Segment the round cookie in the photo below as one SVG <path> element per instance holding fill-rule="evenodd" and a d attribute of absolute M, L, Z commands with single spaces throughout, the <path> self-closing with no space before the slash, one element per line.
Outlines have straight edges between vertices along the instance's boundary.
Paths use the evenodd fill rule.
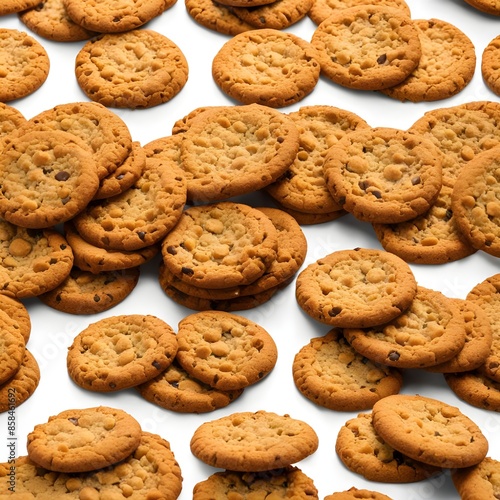
<path fill-rule="evenodd" d="M 320 73 L 319 55 L 309 42 L 289 32 L 268 28 L 242 32 L 229 39 L 219 50 L 212 61 L 212 75 L 215 82 L 225 94 L 243 105 L 255 103 L 274 108 L 280 108 L 297 103 L 313 91 L 319 79 Z M 269 58 L 269 53 L 275 54 L 274 58 Z"/>
<path fill-rule="evenodd" d="M 254 27 L 242 20 L 233 13 L 233 8 L 212 0 L 185 0 L 185 5 L 187 12 L 197 23 L 206 28 L 228 36 L 233 36 L 246 31 L 254 29 Z"/>
<path fill-rule="evenodd" d="M 95 161 L 90 151 L 72 140 L 74 135 L 60 130 L 52 131 L 31 131 L 16 137 L 4 148 L 0 162 L 0 174 L 3 180 L 0 190 L 0 215 L 6 220 L 16 225 L 32 229 L 48 228 L 69 220 L 84 209 L 92 199 L 98 188 L 99 182 Z"/>
<path fill-rule="evenodd" d="M 353 131 L 345 136 L 328 150 L 323 167 L 326 185 L 332 196 L 341 208 L 353 214 L 357 219 L 372 223 L 398 223 L 412 219 L 428 211 L 438 196 L 442 185 L 440 152 L 428 138 L 402 130 L 384 127 L 378 127 Z"/>
<path fill-rule="evenodd" d="M 438 400 L 418 395 L 405 395 L 400 394 L 388 396 L 374 404 L 372 411 L 373 426 L 377 434 L 391 446 L 410 457 L 436 467 L 459 468 L 475 465 L 485 458 L 488 450 L 488 442 L 478 426 L 458 408 Z"/>
<path fill-rule="evenodd" d="M 100 33 L 116 33 L 128 31 L 141 27 L 149 21 L 163 13 L 168 8 L 175 3 L 176 0 L 127 0 L 118 5 L 112 0 L 63 0 L 67 15 L 77 24 L 88 30 L 94 31 Z"/>
<path fill-rule="evenodd" d="M 62 283 L 52 290 L 38 296 L 43 303 L 56 310 L 71 314 L 94 314 L 109 310 L 124 300 L 133 290 L 138 283 L 140 272 L 138 267 L 131 268 L 120 271 L 103 271 L 97 274 L 82 270 L 74 266 L 70 274 Z"/>
<path fill-rule="evenodd" d="M 492 457 L 487 457 L 478 464 L 470 468 L 453 470 L 451 476 L 454 485 L 461 498 L 485 498 L 495 498 L 498 494 L 500 487 L 499 475 L 500 467 L 500 462 Z"/>
<path fill-rule="evenodd" d="M 401 101 L 422 102 L 436 101 L 449 98 L 461 92 L 470 82 L 475 72 L 476 62 L 476 57 L 474 44 L 466 34 L 453 24 L 442 20 L 434 19 L 413 20 L 414 26 L 418 29 L 422 50 L 422 55 L 418 65 L 410 75 L 401 83 L 381 91 L 386 95 Z"/>
<path fill-rule="evenodd" d="M 308 345 L 301 348 L 294 358 L 292 369 L 293 378 L 296 386 L 301 393 L 315 404 L 337 411 L 359 411 L 371 408 L 376 401 L 388 395 L 398 393 L 402 386 L 403 376 L 399 371 L 370 361 L 357 353 L 347 342 L 339 330 L 332 329 L 325 336 L 311 339 Z"/>
<path fill-rule="evenodd" d="M 418 65 L 421 57 L 421 45 L 417 29 L 409 16 L 393 8 L 378 4 L 376 5 L 361 5 L 336 11 L 318 26 L 312 36 L 311 43 L 317 51 L 322 73 L 333 82 L 345 87 L 360 90 L 380 90 L 396 85 L 406 79 Z"/>
<path fill-rule="evenodd" d="M 186 200 L 187 187 L 185 178 L 181 169 L 167 168 L 162 160 L 155 158 L 147 158 L 142 174 L 132 187 L 120 194 L 104 200 L 98 200 L 91 203 L 72 220 L 75 228 L 80 235 L 91 244 L 102 248 L 123 251 L 136 251 L 159 243 L 176 224 L 182 214 Z"/>
<path fill-rule="evenodd" d="M 90 31 L 73 22 L 66 12 L 64 5 L 63 0 L 44 0 L 36 3 L 33 7 L 18 13 L 20 21 L 28 28 L 38 35 L 46 39 L 58 42 L 76 42 L 86 40 L 96 35 L 96 31 Z"/>
<path fill-rule="evenodd" d="M 223 109 L 218 107 L 205 110 L 192 118 L 186 131 L 182 134 L 180 160 L 187 179 L 187 196 L 189 201 L 213 202 L 256 191 L 275 181 L 292 163 L 297 153 L 299 145 L 299 133 L 293 121 L 286 115 L 278 111 L 259 104 L 240 106 L 228 106 Z"/>
<path fill-rule="evenodd" d="M 0 258 L 2 262 L 0 269 L 0 288 L 4 294 L 19 299 L 34 297 L 54 288 L 62 282 L 69 274 L 73 265 L 73 254 L 71 248 L 64 237 L 57 231 L 53 229 L 33 230 L 19 227 L 4 221 L 0 221 Z"/>
<path fill-rule="evenodd" d="M 15 326 L 14 327 L 20 331 L 26 345 L 30 337 L 32 324 L 31 323 L 31 316 L 26 306 L 19 300 L 8 296 L 4 294 L 0 294 L 0 311 L 7 314 L 10 319 L 14 321 Z M 1 313 L 0 317 L 5 317 Z"/>
<path fill-rule="evenodd" d="M 240 390 L 258 382 L 271 372 L 277 361 L 278 353 L 275 341 L 265 329 L 256 323 L 242 316 L 222 311 L 203 311 L 186 316 L 179 322 L 177 336 L 178 349 L 177 354 L 177 361 L 189 375 L 219 390 L 228 391 Z"/>
<path fill-rule="evenodd" d="M 22 362 L 16 373 L 9 379 L 0 386 L 0 413 L 17 408 L 32 396 L 38 386 L 40 379 L 40 370 L 37 361 L 31 352 L 25 348 Z"/>
<path fill-rule="evenodd" d="M 0 102 L 0 141 L 3 141 L 4 137 L 8 137 L 18 128 L 22 125 L 26 123 L 27 120 L 21 111 L 14 107 L 5 103 Z"/>
<path fill-rule="evenodd" d="M 107 498 L 164 498 L 175 499 L 179 497 L 182 486 L 182 477 L 180 468 L 172 451 L 169 442 L 158 435 L 146 432 L 142 432 L 140 443 L 136 450 L 124 460 L 103 470 L 90 471 L 86 473 L 72 474 L 51 472 L 30 460 L 28 456 L 22 456 L 16 459 L 16 496 L 31 498 L 33 491 L 41 490 L 46 494 L 46 498 L 64 498 L 76 500 L 84 498 L 100 497 Z M 0 465 L 0 476 L 7 476 L 10 466 L 7 462 Z"/>
<path fill-rule="evenodd" d="M 466 299 L 471 301 L 479 306 L 487 315 L 492 331 L 492 342 L 489 354 L 483 364 L 479 368 L 481 372 L 497 382 L 500 382 L 500 321 L 498 289 L 500 282 L 500 274 L 496 274 L 487 278 L 472 288 L 468 293 Z"/>
<path fill-rule="evenodd" d="M 68 221 L 64 226 L 64 233 L 69 245 L 72 249 L 74 257 L 74 265 L 83 271 L 88 271 L 95 274 L 106 273 L 112 271 L 119 271 L 137 267 L 149 261 L 159 253 L 159 245 L 154 245 L 130 252 L 104 249 L 91 244 L 82 238 L 75 229 L 72 222 Z"/>
<path fill-rule="evenodd" d="M 111 33 L 94 38 L 85 44 L 77 54 L 75 62 L 75 74 L 79 86 L 90 99 L 107 107 L 139 109 L 149 108 L 169 101 L 181 91 L 188 79 L 188 63 L 182 51 L 173 41 L 155 30 L 137 29 L 121 33 Z"/>
<path fill-rule="evenodd" d="M 278 244 L 278 236 L 277 231 L 271 220 L 262 212 L 245 204 L 230 202 L 220 202 L 213 204 L 194 206 L 186 209 L 175 227 L 167 234 L 162 243 L 162 252 L 163 262 L 174 275 L 191 284 L 207 288 L 222 288 L 252 283 L 263 274 L 275 258 Z"/>
<path fill-rule="evenodd" d="M 22 11 L 36 6 L 39 2 L 39 0 L 4 0 L 0 6 L 0 16 L 21 12 Z"/>
<path fill-rule="evenodd" d="M 71 473 L 87 472 L 110 466 L 128 458 L 137 448 L 141 442 L 142 432 L 140 424 L 130 415 L 123 410 L 101 406 L 91 408 L 67 410 L 50 417 L 47 422 L 36 425 L 27 437 L 27 447 L 28 457 L 40 466 L 52 471 Z"/>
<path fill-rule="evenodd" d="M 231 391 L 222 391 L 214 388 L 193 377 L 177 363 L 177 357 L 168 368 L 153 379 L 136 387 L 141 396 L 146 400 L 168 410 L 180 413 L 207 413 L 227 406 L 234 401 L 243 393 L 243 389 Z"/>
<path fill-rule="evenodd" d="M 391 500 L 391 498 L 381 493 L 375 491 L 364 489 L 359 489 L 355 487 L 352 487 L 347 490 L 340 492 L 336 492 L 325 497 L 324 500 L 365 500 Z"/>
<path fill-rule="evenodd" d="M 477 155 L 464 166 L 458 175 L 452 193 L 451 206 L 457 226 L 463 236 L 475 249 L 483 251 L 496 257 L 500 257 L 500 210 L 498 199 L 500 195 L 497 191 L 499 177 L 500 155 L 500 145 Z"/>
<path fill-rule="evenodd" d="M 0 101 L 4 103 L 25 97 L 33 93 L 41 87 L 48 77 L 50 66 L 49 56 L 43 46 L 34 38 L 24 32 L 14 29 L 0 28 L 0 59 L 5 67 L 10 69 L 2 78 L 2 85 L 0 89 Z M 3 8 L 0 7 L 0 14 Z"/>
<path fill-rule="evenodd" d="M 193 490 L 193 500 L 209 500 L 215 497 L 220 498 L 230 498 L 234 496 L 240 498 L 251 498 L 255 495 L 259 497 L 292 498 L 306 498 L 312 500 L 318 499 L 318 492 L 312 479 L 295 466 L 289 466 L 259 473 L 248 474 L 244 472 L 224 471 L 216 472 L 203 481 L 196 483 Z"/>
<path fill-rule="evenodd" d="M 233 7 L 232 12 L 241 19 L 254 27 L 254 29 L 260 29 L 267 28 L 281 30 L 285 29 L 295 24 L 305 17 L 312 6 L 313 0 L 276 0 L 268 4 L 257 7 Z"/>
<path fill-rule="evenodd" d="M 465 239 L 458 228 L 451 207 L 452 188 L 443 184 L 437 199 L 427 212 L 411 220 L 395 224 L 382 224 L 374 223 L 373 228 L 377 238 L 385 250 L 398 256 L 408 263 L 436 265 L 459 260 L 477 252 Z"/>
<path fill-rule="evenodd" d="M 238 472 L 259 472 L 288 466 L 300 461 L 314 453 L 318 447 L 318 436 L 312 427 L 304 421 L 293 418 L 289 415 L 282 415 L 262 410 L 254 412 L 240 412 L 231 414 L 212 421 L 206 421 L 195 430 L 190 441 L 190 448 L 194 456 L 210 466 Z"/>
<path fill-rule="evenodd" d="M 77 335 L 68 350 L 67 359 L 67 367 L 69 375 L 76 384 L 88 390 L 99 392 L 110 392 L 132 387 L 148 381 L 156 376 L 168 367 L 173 360 L 177 351 L 177 340 L 171 327 L 161 319 L 151 315 L 130 314 L 104 318 L 91 324 Z"/>
<path fill-rule="evenodd" d="M 410 306 L 417 292 L 417 284 L 413 273 L 408 264 L 398 257 L 390 253 L 375 249 L 356 248 L 352 250 L 340 250 L 327 255 L 306 267 L 298 276 L 296 282 L 296 297 L 298 304 L 309 316 L 323 323 L 342 328 L 362 328 L 383 324 L 397 317 Z"/>
<path fill-rule="evenodd" d="M 474 407 L 489 411 L 500 412 L 500 382 L 497 382 L 483 374 L 478 370 L 463 372 L 445 373 L 444 378 L 447 384 L 457 397 Z"/>
<path fill-rule="evenodd" d="M 427 368 L 430 372 L 453 373 L 464 372 L 474 370 L 483 365 L 489 355 L 492 343 L 492 329 L 488 317 L 483 309 L 477 304 L 469 300 L 457 299 L 453 299 L 459 308 L 464 321 L 466 337 L 466 341 L 464 346 L 457 355 L 447 361 Z"/>
<path fill-rule="evenodd" d="M 314 0 L 312 5 L 308 13 L 308 15 L 314 23 L 318 25 L 338 10 L 341 9 L 357 6 L 366 4 L 366 0 Z M 387 6 L 398 10 L 409 17 L 411 17 L 410 9 L 407 3 L 403 0 L 378 0 L 376 4 Z"/>
<path fill-rule="evenodd" d="M 320 105 L 302 106 L 299 110 L 288 114 L 294 121 L 299 131 L 299 149 L 293 162 L 281 177 L 265 188 L 266 192 L 274 198 L 285 209 L 315 214 L 327 214 L 337 211 L 342 207 L 333 199 L 324 179 L 323 165 L 325 156 L 329 148 L 336 144 L 344 135 L 358 129 L 367 128 L 368 124 L 359 116 L 349 111 L 332 106 Z"/>
<path fill-rule="evenodd" d="M 309 225 L 320 224 L 331 221 L 336 220 L 341 217 L 349 213 L 342 209 L 324 213 L 317 213 L 304 212 L 286 207 L 277 203 L 277 205 L 281 210 L 285 211 L 295 219 L 299 225 Z"/>
<path fill-rule="evenodd" d="M 14 376 L 21 366 L 24 356 L 26 344 L 19 326 L 16 321 L 9 316 L 6 312 L 0 309 L 0 384 L 4 384 L 8 380 Z"/>
<path fill-rule="evenodd" d="M 373 426 L 372 413 L 360 413 L 355 417 L 348 420 L 339 430 L 335 444 L 335 450 L 342 463 L 351 471 L 371 481 L 376 481 L 386 483 L 410 483 L 425 480 L 441 472 L 441 468 L 431 466 L 411 458 L 396 450 L 378 436 Z"/>
<path fill-rule="evenodd" d="M 500 3 L 496 0 L 463 0 L 467 3 L 474 8 L 482 12 L 492 15 L 496 16 L 500 16 Z"/>
<path fill-rule="evenodd" d="M 481 74 L 484 82 L 491 91 L 496 95 L 500 95 L 500 75 L 498 65 L 497 63 L 500 46 L 500 35 L 492 39 L 486 46 L 483 51 L 481 59 Z"/>
<path fill-rule="evenodd" d="M 464 321 L 454 300 L 445 296 L 441 292 L 418 286 L 417 293 L 409 307 L 397 317 L 386 324 L 364 329 L 344 329 L 345 338 L 355 350 L 372 361 L 394 367 L 405 368 L 423 368 L 447 361 L 457 355 L 464 347 L 466 336 Z"/>

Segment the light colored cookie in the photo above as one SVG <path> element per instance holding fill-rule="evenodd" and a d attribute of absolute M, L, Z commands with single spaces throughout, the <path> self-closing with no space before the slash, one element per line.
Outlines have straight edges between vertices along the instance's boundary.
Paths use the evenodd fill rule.
<path fill-rule="evenodd" d="M 482 53 L 481 62 L 481 74 L 485 83 L 492 92 L 496 95 L 500 95 L 500 74 L 498 64 L 497 64 L 500 47 L 500 35 L 488 42 Z"/>
<path fill-rule="evenodd" d="M 336 492 L 325 497 L 324 500 L 377 500 L 391 500 L 391 498 L 384 494 L 380 493 L 376 491 L 364 489 L 359 489 L 355 487 L 352 487 L 347 490 L 340 492 Z"/>
<path fill-rule="evenodd" d="M 0 105 L 0 142 L 6 136 L 8 136 L 27 121 L 23 113 L 16 108 L 12 106 L 2 102 Z"/>
<path fill-rule="evenodd" d="M 5 15 L 10 14 L 17 13 L 22 11 L 36 6 L 39 2 L 39 0 L 6 0 L 1 3 L 0 9 L 0 15 Z"/>
<path fill-rule="evenodd" d="M 141 442 L 142 432 L 139 422 L 124 410 L 103 406 L 98 407 L 66 410 L 49 418 L 47 422 L 37 424 L 27 437 L 27 447 L 28 457 L 36 463 L 49 470 L 60 472 L 73 473 L 86 472 L 110 466 L 128 458 L 137 448 Z"/>
<path fill-rule="evenodd" d="M 476 9 L 482 12 L 492 15 L 496 16 L 500 16 L 500 2 L 497 0 L 463 0 L 471 6 Z"/>
<path fill-rule="evenodd" d="M 25 352 L 26 344 L 19 326 L 16 321 L 9 316 L 6 312 L 0 309 L 0 384 L 2 384 L 14 376 L 19 369 L 23 361 Z"/>
<path fill-rule="evenodd" d="M 190 447 L 194 456 L 210 466 L 240 472 L 260 472 L 287 466 L 297 463 L 315 452 L 319 444 L 317 435 L 313 428 L 305 422 L 294 418 L 289 415 L 282 415 L 262 410 L 254 412 L 238 412 L 220 418 L 202 423 L 193 433 L 190 443 Z"/>
<path fill-rule="evenodd" d="M 453 470 L 451 476 L 455 487 L 460 497 L 465 499 L 470 498 L 484 499 L 489 498 L 495 498 L 498 494 L 500 487 L 499 473 L 500 469 L 500 462 L 492 457 L 487 457 L 475 466 L 470 468 Z"/>
<path fill-rule="evenodd" d="M 31 316 L 25 304 L 20 300 L 8 296 L 4 294 L 0 294 L 0 310 L 5 313 L 14 321 L 23 337 L 26 345 L 30 337 L 32 325 L 31 320 Z"/>

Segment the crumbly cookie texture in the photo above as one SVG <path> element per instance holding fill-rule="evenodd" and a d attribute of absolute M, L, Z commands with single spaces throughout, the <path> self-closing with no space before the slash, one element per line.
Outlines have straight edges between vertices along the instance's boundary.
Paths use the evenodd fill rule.
<path fill-rule="evenodd" d="M 403 260 L 393 254 L 375 249 L 356 248 L 352 250 L 342 250 L 334 252 L 314 262 L 301 271 L 296 280 L 296 298 L 299 305 L 309 316 L 323 323 L 342 328 L 366 327 L 380 325 L 393 319 L 409 307 L 417 292 L 416 280 L 408 264 Z"/>
<path fill-rule="evenodd" d="M 421 44 L 417 30 L 411 18 L 394 8 L 378 5 L 362 5 L 336 11 L 317 27 L 310 42 L 318 52 L 322 73 L 334 82 L 345 87 L 360 90 L 380 90 L 396 85 L 406 79 L 417 66 L 421 57 Z"/>
<path fill-rule="evenodd" d="M 491 40 L 484 49 L 481 58 L 481 73 L 484 81 L 488 88 L 497 95 L 500 95 L 500 74 L 497 62 L 500 49 L 500 35 Z"/>
<path fill-rule="evenodd" d="M 433 466 L 451 468 L 460 468 L 469 467 L 477 464 L 485 458 L 488 451 L 488 441 L 476 423 L 464 414 L 456 407 L 435 399 L 417 395 L 407 395 L 399 394 L 386 397 L 376 403 L 373 408 L 373 425 L 378 435 L 397 450 L 413 458 Z"/>
<path fill-rule="evenodd" d="M 500 493 L 500 482 L 499 478 L 500 462 L 492 457 L 487 457 L 477 465 L 470 468 L 453 470 L 451 476 L 455 487 L 461 498 L 496 498 Z"/>
<path fill-rule="evenodd" d="M 336 492 L 326 496 L 324 500 L 360 500 L 364 499 L 369 500 L 391 500 L 391 498 L 384 494 L 376 491 L 364 489 L 359 489 L 353 486 L 347 490 L 340 492 Z"/>
<path fill-rule="evenodd" d="M 173 329 L 161 319 L 151 315 L 133 314 L 107 317 L 91 324 L 76 336 L 67 353 L 67 367 L 69 375 L 76 384 L 88 390 L 99 392 L 110 392 L 132 387 L 152 379 L 169 366 L 175 357 L 177 350 L 177 340 Z"/>
<path fill-rule="evenodd" d="M 27 437 L 27 450 L 29 458 L 41 466 L 49 470 L 70 473 L 88 472 L 115 464 L 125 459 L 135 451 L 140 444 L 142 433 L 140 424 L 130 415 L 123 410 L 104 406 L 90 408 L 66 410 L 49 418 L 47 422 L 36 425 Z"/>
<path fill-rule="evenodd" d="M 262 410 L 254 412 L 237 412 L 221 418 L 203 423 L 194 431 L 190 444 L 191 451 L 200 460 L 211 466 L 241 472 L 260 472 L 291 465 L 305 458 L 315 452 L 319 444 L 316 432 L 305 422 L 293 418 L 289 415 L 282 415 Z"/>
<path fill-rule="evenodd" d="M 28 9 L 35 7 L 39 2 L 35 0 L 5 0 L 0 7 L 0 15 L 4 15 L 17 13 L 22 11 Z"/>

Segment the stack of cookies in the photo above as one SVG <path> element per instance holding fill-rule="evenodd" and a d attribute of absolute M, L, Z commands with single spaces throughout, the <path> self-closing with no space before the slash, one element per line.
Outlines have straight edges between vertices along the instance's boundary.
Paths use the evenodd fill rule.
<path fill-rule="evenodd" d="M 49 418 L 47 422 L 36 425 L 27 437 L 27 456 L 17 457 L 13 462 L 0 464 L 0 476 L 9 478 L 14 469 L 15 494 L 31 496 L 36 493 L 39 498 L 69 497 L 74 498 L 178 498 L 183 484 L 181 471 L 168 442 L 158 435 L 144 432 L 134 417 L 122 410 L 103 406 L 89 408 L 66 410 Z"/>
<path fill-rule="evenodd" d="M 160 284 L 165 293 L 178 303 L 195 310 L 218 310 L 231 311 L 249 309 L 267 301 L 277 292 L 290 283 L 305 259 L 307 248 L 307 242 L 300 227 L 294 218 L 281 210 L 272 208 L 254 208 L 246 204 L 229 201 L 224 201 L 186 208 L 176 225 L 162 241 L 162 264 L 160 272 Z"/>
<path fill-rule="evenodd" d="M 191 439 L 190 446 L 193 455 L 209 466 L 225 469 L 196 484 L 193 491 L 193 499 L 200 500 L 214 497 L 214 493 L 228 499 L 234 496 L 243 497 L 290 497 L 318 499 L 318 493 L 313 481 L 294 464 L 304 459 L 315 452 L 318 446 L 318 438 L 314 429 L 304 422 L 293 418 L 289 415 L 282 415 L 262 410 L 255 412 L 238 412 L 200 425 L 195 431 Z"/>

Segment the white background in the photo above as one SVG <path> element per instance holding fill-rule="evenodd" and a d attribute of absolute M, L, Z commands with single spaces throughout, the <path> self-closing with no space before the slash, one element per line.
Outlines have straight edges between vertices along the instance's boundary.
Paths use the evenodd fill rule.
<path fill-rule="evenodd" d="M 430 499 L 441 500 L 459 498 L 448 474 L 427 481 L 406 485 L 398 485 L 369 482 L 345 468 L 335 454 L 334 445 L 339 428 L 358 413 L 337 412 L 318 407 L 300 395 L 293 383 L 291 368 L 294 355 L 313 337 L 324 335 L 330 328 L 316 322 L 301 312 L 296 303 L 294 282 L 271 301 L 255 309 L 239 313 L 261 324 L 276 340 L 279 355 L 276 367 L 267 378 L 249 389 L 232 405 L 209 414 L 195 415 L 170 412 L 143 400 L 134 389 L 112 394 L 102 394 L 85 391 L 71 382 L 66 369 L 66 352 L 74 337 L 91 323 L 108 316 L 132 313 L 155 314 L 176 329 L 179 320 L 193 312 L 174 303 L 162 292 L 157 279 L 158 259 L 143 268 L 138 286 L 124 302 L 104 313 L 87 316 L 75 316 L 54 311 L 35 299 L 25 301 L 32 319 L 32 331 L 28 346 L 40 365 L 41 381 L 34 395 L 17 409 L 18 455 L 26 454 L 25 438 L 35 425 L 66 409 L 105 405 L 122 408 L 134 416 L 146 431 L 157 433 L 169 441 L 183 473 L 182 500 L 191 499 L 193 486 L 216 471 L 193 457 L 188 446 L 192 434 L 201 423 L 238 411 L 255 411 L 262 409 L 304 420 L 312 426 L 319 436 L 319 447 L 316 453 L 296 465 L 315 481 L 320 497 L 355 486 L 379 491 L 397 500 Z M 374 92 L 351 91 L 336 85 L 322 77 L 313 92 L 302 101 L 281 111 L 294 111 L 303 105 L 331 105 L 355 112 L 373 126 L 408 127 L 428 110 L 478 100 L 500 100 L 484 85 L 480 70 L 482 52 L 489 41 L 500 33 L 500 19 L 477 11 L 461 0 L 407 0 L 414 19 L 435 18 L 451 22 L 467 34 L 475 44 L 477 63 L 474 78 L 464 91 L 450 99 L 428 103 L 403 103 Z M 196 24 L 188 14 L 182 0 L 146 26 L 165 35 L 177 44 L 185 55 L 189 64 L 189 79 L 182 92 L 169 102 L 148 110 L 113 110 L 126 121 L 134 140 L 144 143 L 170 134 L 174 122 L 198 106 L 235 104 L 216 87 L 211 75 L 211 62 L 216 53 L 229 38 Z M 32 95 L 11 103 L 28 118 L 55 105 L 87 99 L 78 87 L 74 74 L 74 60 L 84 42 L 64 44 L 48 41 L 30 33 L 41 42 L 49 54 L 51 66 L 47 82 Z M 500 260 L 480 252 L 460 261 L 438 266 L 411 265 L 419 285 L 438 290 L 451 297 L 463 298 L 474 285 L 500 271 Z M 458 406 L 479 425 L 490 443 L 489 455 L 500 460 L 500 414 L 475 408 L 459 400 L 446 385 L 442 375 L 407 369 L 402 393 L 428 395 Z M 358 222 L 350 215 L 333 222 L 302 228 L 308 239 L 308 254 L 304 266 L 336 250 L 357 247 L 381 248 L 370 225 Z M 288 30 L 308 40 L 316 27 L 308 17 Z M 7 414 L 0 416 L 0 460 L 7 461 Z M 14 15 L 0 17 L 0 27 L 27 30 Z"/>

